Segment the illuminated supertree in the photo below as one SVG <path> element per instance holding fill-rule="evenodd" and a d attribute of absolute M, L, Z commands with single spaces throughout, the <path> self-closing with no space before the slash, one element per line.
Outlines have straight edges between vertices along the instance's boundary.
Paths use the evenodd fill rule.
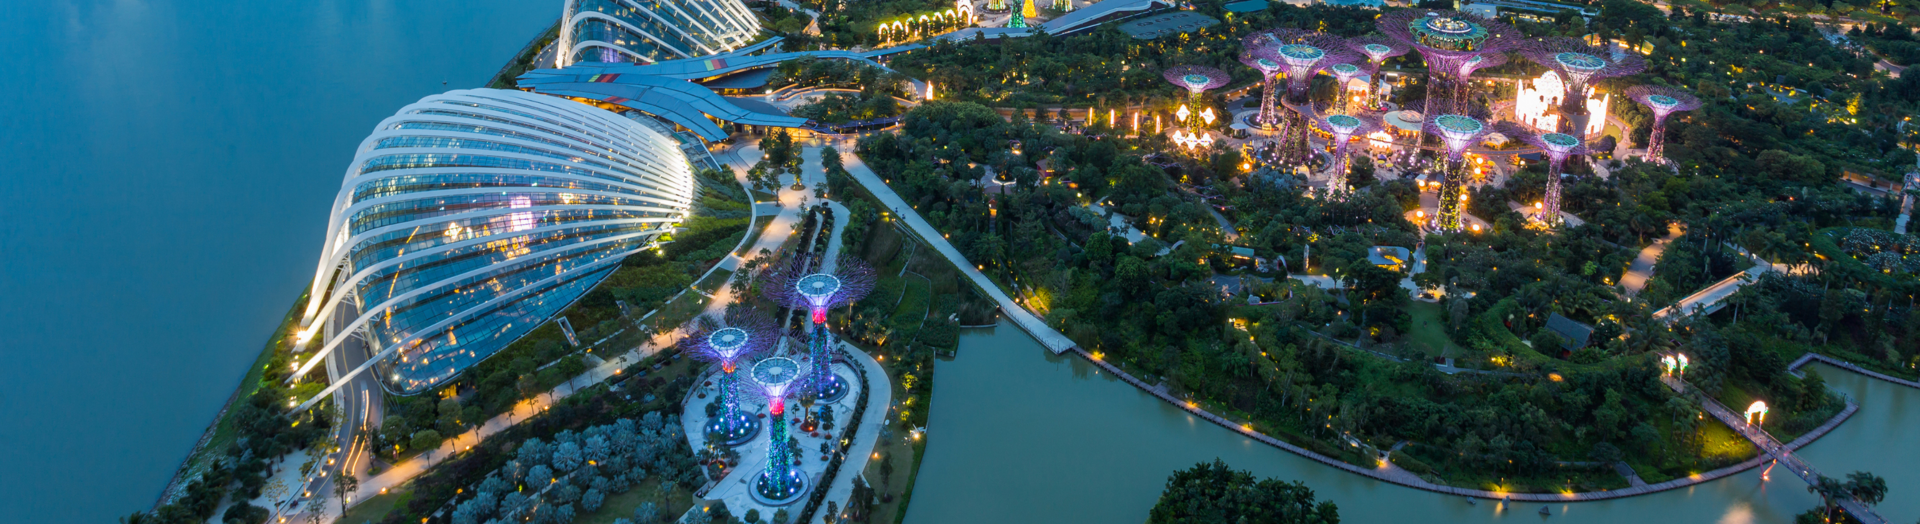
<path fill-rule="evenodd" d="M 1498 126 L 1502 133 L 1540 148 L 1549 159 L 1545 195 L 1543 199 L 1540 219 L 1546 224 L 1557 225 L 1561 222 L 1560 210 L 1561 198 L 1561 174 L 1566 160 L 1571 156 L 1588 154 L 1587 148 L 1574 136 L 1562 133 L 1534 133 L 1517 124 L 1504 123 Z"/>
<path fill-rule="evenodd" d="M 1386 59 L 1403 55 L 1411 51 L 1411 47 L 1405 43 L 1383 36 L 1370 35 L 1347 39 L 1349 49 L 1366 56 L 1374 71 L 1378 71 Z M 1380 107 L 1382 103 L 1386 101 L 1384 89 L 1370 88 L 1371 107 Z M 1373 83 L 1376 87 L 1379 83 L 1376 78 Z"/>
<path fill-rule="evenodd" d="M 1337 97 L 1331 109 L 1336 113 L 1345 114 L 1353 114 L 1352 101 L 1348 95 L 1350 82 L 1361 77 L 1371 78 L 1375 72 L 1371 62 L 1361 62 L 1362 66 L 1349 63 L 1336 64 L 1325 69 L 1338 81 Z"/>
<path fill-rule="evenodd" d="M 1653 112 L 1655 117 L 1647 148 L 1647 160 L 1657 163 L 1664 163 L 1664 120 L 1672 113 L 1698 109 L 1702 104 L 1698 98 L 1685 91 L 1667 86 L 1640 85 L 1629 88 L 1625 92 L 1626 96 L 1646 106 Z"/>
<path fill-rule="evenodd" d="M 808 310 L 810 319 L 809 336 L 809 354 L 812 377 L 810 384 L 817 398 L 829 402 L 843 398 L 849 388 L 831 369 L 832 336 L 826 326 L 827 310 L 852 304 L 863 298 L 872 290 L 875 281 L 871 268 L 856 257 L 839 257 L 836 268 L 830 272 L 803 273 L 803 267 L 796 263 L 792 270 L 770 274 L 764 278 L 763 291 L 769 299 L 786 307 Z"/>
<path fill-rule="evenodd" d="M 985 10 L 989 12 L 993 12 L 995 13 L 1008 11 L 1009 7 L 1006 0 L 988 0 Z"/>
<path fill-rule="evenodd" d="M 1434 226 L 1437 230 L 1452 232 L 1462 229 L 1461 198 L 1464 191 L 1461 181 L 1466 175 L 1465 149 L 1495 131 L 1492 127 L 1473 117 L 1455 114 L 1443 114 L 1425 119 L 1424 128 L 1426 132 L 1438 136 L 1445 144 L 1448 154 L 1448 164 L 1443 171 L 1439 199 L 1439 206 L 1434 221 Z"/>
<path fill-rule="evenodd" d="M 1505 52 L 1515 44 L 1518 32 L 1505 23 L 1457 11 L 1409 9 L 1383 15 L 1376 20 L 1377 28 L 1383 33 L 1419 51 L 1427 66 L 1427 114 L 1443 114 L 1458 112 L 1454 107 L 1458 100 L 1453 99 L 1461 90 L 1456 84 L 1467 81 L 1460 74 L 1465 63 L 1478 56 Z"/>
<path fill-rule="evenodd" d="M 1556 37 L 1526 41 L 1518 50 L 1523 56 L 1555 72 L 1562 81 L 1563 90 L 1559 99 L 1559 109 L 1562 115 L 1557 131 L 1571 135 L 1584 142 L 1590 116 L 1586 103 L 1590 88 L 1597 80 L 1635 74 L 1644 70 L 1647 64 L 1643 58 L 1636 54 L 1617 53 L 1605 46 L 1590 45 L 1581 39 Z"/>
<path fill-rule="evenodd" d="M 1230 76 L 1225 72 L 1215 68 L 1203 66 L 1186 65 L 1169 68 L 1163 71 L 1163 78 L 1172 83 L 1185 89 L 1189 92 L 1189 105 L 1196 106 L 1196 111 L 1202 100 L 1202 95 L 1205 91 L 1225 86 L 1230 80 Z"/>
<path fill-rule="evenodd" d="M 1365 135 L 1379 128 L 1378 120 L 1345 114 L 1321 115 L 1316 121 L 1317 125 L 1328 132 L 1332 137 L 1334 144 L 1332 177 L 1326 187 L 1331 195 L 1344 195 L 1347 191 L 1348 149 L 1352 137 Z"/>
<path fill-rule="evenodd" d="M 799 383 L 809 372 L 797 362 L 783 357 L 772 357 L 756 362 L 749 372 L 754 383 L 768 400 L 769 437 L 765 469 L 753 480 L 750 492 L 756 500 L 770 506 L 784 505 L 798 500 L 807 488 L 807 478 L 794 464 L 795 458 L 789 445 L 788 427 L 785 410 L 786 397 L 793 386 Z"/>
<path fill-rule="evenodd" d="M 1009 28 L 1024 28 L 1028 27 L 1025 17 L 1023 12 L 1025 8 L 1020 9 L 1014 9 L 1006 26 Z M 1025 0 L 1030 2 L 1032 0 Z"/>
<path fill-rule="evenodd" d="M 1269 59 L 1259 57 L 1249 52 L 1243 52 L 1239 58 L 1242 63 L 1259 71 L 1262 75 L 1263 82 L 1262 87 L 1260 110 L 1256 117 L 1256 123 L 1265 128 L 1271 129 L 1278 121 L 1278 117 L 1275 113 L 1275 96 L 1278 74 L 1283 70 L 1283 66 L 1279 63 Z"/>
<path fill-rule="evenodd" d="M 752 355 L 759 354 L 771 349 L 778 339 L 778 330 L 771 319 L 748 308 L 735 306 L 728 308 L 722 317 L 706 315 L 697 318 L 686 327 L 687 335 L 679 344 L 684 352 L 702 361 L 713 363 L 720 368 L 716 401 L 723 407 L 721 416 L 709 421 L 705 429 L 709 435 L 718 435 L 721 445 L 734 446 L 750 440 L 759 430 L 758 419 L 739 410 L 739 397 L 741 393 L 736 372 L 740 363 Z"/>
<path fill-rule="evenodd" d="M 1454 83 L 1455 92 L 1450 95 L 1455 104 L 1470 104 L 1469 95 L 1472 75 L 1479 70 L 1506 64 L 1509 60 L 1507 55 L 1503 53 L 1489 53 L 1475 56 L 1461 63 L 1457 72 L 1458 82 Z M 1465 112 L 1464 108 L 1458 112 Z"/>
<path fill-rule="evenodd" d="M 1279 142 L 1279 159 L 1282 164 L 1305 165 L 1312 156 L 1307 141 L 1308 95 L 1312 77 L 1323 67 L 1357 58 L 1339 37 L 1322 33 L 1298 30 L 1282 29 L 1257 33 L 1243 41 L 1248 51 L 1256 55 L 1282 64 L 1287 78 L 1287 93 L 1283 103 L 1290 111 L 1285 114 Z"/>

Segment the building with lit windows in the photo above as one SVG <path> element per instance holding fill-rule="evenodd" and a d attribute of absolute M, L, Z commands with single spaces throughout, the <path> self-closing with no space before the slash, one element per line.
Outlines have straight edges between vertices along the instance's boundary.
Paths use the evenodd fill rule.
<path fill-rule="evenodd" d="M 762 31 L 759 21 L 740 0 L 567 0 L 564 5 L 563 21 L 557 47 L 559 68 L 581 62 L 626 63 L 646 64 L 726 53 L 747 45 Z"/>
<path fill-rule="evenodd" d="M 1513 105 L 1515 119 L 1536 130 L 1547 132 L 1558 132 L 1560 115 L 1551 110 L 1557 107 L 1563 90 L 1563 81 L 1557 73 L 1549 71 L 1533 81 L 1520 81 Z M 1611 95 L 1597 95 L 1590 86 L 1587 90 L 1588 97 L 1586 105 L 1590 115 L 1606 115 L 1610 105 Z M 1599 135 L 1606 125 L 1606 118 L 1594 118 L 1589 121 L 1585 132 L 1587 136 Z"/>
<path fill-rule="evenodd" d="M 372 358 L 350 375 L 372 368 L 389 391 L 410 395 L 441 384 L 547 321 L 618 268 L 625 256 L 657 246 L 655 240 L 688 216 L 695 181 L 686 157 L 671 137 L 613 112 L 560 98 L 512 90 L 475 89 L 428 96 L 383 121 L 359 147 L 334 202 L 325 242 L 299 335 L 304 348 L 303 374 L 347 339 L 365 340 Z"/>

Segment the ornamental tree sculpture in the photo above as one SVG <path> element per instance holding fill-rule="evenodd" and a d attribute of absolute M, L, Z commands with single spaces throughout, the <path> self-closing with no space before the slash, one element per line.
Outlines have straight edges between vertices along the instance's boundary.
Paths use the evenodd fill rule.
<path fill-rule="evenodd" d="M 1549 225 L 1558 225 L 1562 221 L 1560 213 L 1561 201 L 1561 174 L 1567 158 L 1588 153 L 1587 148 L 1574 136 L 1562 133 L 1534 133 L 1517 124 L 1509 123 L 1499 126 L 1502 133 L 1540 148 L 1549 160 L 1545 193 L 1542 204 L 1540 220 Z"/>
<path fill-rule="evenodd" d="M 1349 84 L 1354 80 L 1361 77 L 1371 78 L 1375 72 L 1371 63 L 1362 61 L 1361 65 L 1346 63 L 1334 64 L 1325 70 L 1337 79 L 1337 97 L 1330 109 L 1333 112 L 1341 114 L 1353 114 L 1352 101 L 1349 97 Z"/>
<path fill-rule="evenodd" d="M 1559 99 L 1559 110 L 1565 118 L 1560 120 L 1558 132 L 1571 135 L 1584 142 L 1590 116 L 1586 104 L 1587 94 L 1594 82 L 1601 79 L 1636 74 L 1646 69 L 1646 62 L 1640 55 L 1617 53 L 1605 46 L 1595 46 L 1575 38 L 1556 37 L 1528 41 L 1517 49 L 1523 56 L 1555 72 L 1562 80 L 1563 91 Z"/>
<path fill-rule="evenodd" d="M 798 259 L 793 267 L 766 276 L 763 288 L 767 298 L 786 307 L 809 311 L 809 354 L 812 377 L 810 384 L 817 398 L 830 402 L 842 398 L 849 389 L 831 370 L 832 336 L 826 326 L 827 310 L 852 304 L 863 298 L 872 290 L 875 280 L 870 267 L 856 257 L 839 257 L 835 268 L 821 272 L 808 272 L 804 263 L 806 259 Z"/>
<path fill-rule="evenodd" d="M 1334 143 L 1332 176 L 1327 185 L 1328 192 L 1337 198 L 1347 193 L 1348 148 L 1352 137 L 1365 135 L 1379 128 L 1379 121 L 1354 115 L 1336 114 L 1320 116 L 1315 123 L 1331 135 Z"/>
<path fill-rule="evenodd" d="M 1653 113 L 1655 118 L 1647 146 L 1647 160 L 1657 163 L 1664 163 L 1664 120 L 1672 113 L 1695 110 L 1701 107 L 1702 103 L 1698 98 L 1685 91 L 1667 86 L 1641 85 L 1629 88 L 1625 92 L 1626 96 L 1648 107 Z"/>
<path fill-rule="evenodd" d="M 1434 226 L 1437 230 L 1451 232 L 1462 229 L 1461 197 L 1464 191 L 1461 182 L 1466 174 L 1465 150 L 1495 130 L 1478 119 L 1458 114 L 1444 114 L 1427 118 L 1424 126 L 1425 132 L 1438 136 L 1444 143 L 1448 152 L 1448 162 L 1443 172 L 1439 198 L 1439 206 L 1434 221 Z"/>
<path fill-rule="evenodd" d="M 1189 104 L 1198 109 L 1202 102 L 1202 95 L 1205 91 L 1225 86 L 1230 80 L 1230 76 L 1225 72 L 1215 68 L 1203 66 L 1186 65 L 1169 68 L 1163 71 L 1163 78 L 1172 83 L 1185 89 L 1189 92 Z"/>
<path fill-rule="evenodd" d="M 1403 55 L 1411 51 L 1411 47 L 1407 44 L 1384 36 L 1370 35 L 1347 39 L 1348 48 L 1365 56 L 1375 71 L 1378 71 L 1386 59 Z M 1385 101 L 1384 89 L 1370 89 L 1372 106 L 1378 107 Z"/>
<path fill-rule="evenodd" d="M 1479 70 L 1498 66 L 1508 63 L 1508 56 L 1503 53 L 1488 53 L 1475 56 L 1464 61 L 1460 65 L 1455 77 L 1459 80 L 1454 84 L 1455 91 L 1450 94 L 1454 104 L 1459 105 L 1469 104 L 1470 87 L 1472 75 Z M 1465 108 L 1456 112 L 1466 112 Z"/>
<path fill-rule="evenodd" d="M 801 383 L 808 371 L 797 362 L 783 357 L 770 357 L 754 364 L 750 372 L 753 382 L 768 399 L 769 436 L 765 469 L 752 482 L 750 493 L 758 501 L 771 505 L 784 505 L 800 498 L 807 488 L 807 478 L 794 464 L 795 459 L 788 444 L 789 439 L 785 403 L 791 388 Z"/>
<path fill-rule="evenodd" d="M 1279 117 L 1275 113 L 1275 91 L 1279 74 L 1284 69 L 1282 64 L 1266 58 L 1262 58 L 1250 52 L 1243 52 L 1239 58 L 1240 62 L 1259 71 L 1262 76 L 1262 89 L 1260 110 L 1256 118 L 1258 124 L 1265 128 L 1270 129 L 1279 122 Z"/>
<path fill-rule="evenodd" d="M 771 319 L 737 303 L 727 308 L 723 316 L 702 315 L 686 326 L 687 335 L 679 344 L 683 351 L 699 360 L 717 365 L 721 372 L 718 378 L 716 401 L 722 406 L 722 415 L 709 421 L 705 428 L 708 435 L 718 435 L 717 443 L 733 447 L 749 440 L 758 432 L 760 425 L 757 418 L 743 412 L 739 409 L 739 397 L 742 393 L 736 372 L 740 363 L 754 355 L 769 351 L 778 339 L 778 330 Z"/>
<path fill-rule="evenodd" d="M 1280 162 L 1293 165 L 1305 165 L 1311 157 L 1307 133 L 1308 94 L 1312 78 L 1321 68 L 1355 59 L 1356 55 L 1347 49 L 1342 39 L 1328 34 L 1298 30 L 1282 29 L 1256 33 L 1243 41 L 1247 50 L 1257 56 L 1282 64 L 1287 80 L 1287 91 L 1284 104 L 1290 111 L 1283 115 L 1285 119 L 1281 129 L 1279 156 Z"/>
<path fill-rule="evenodd" d="M 1453 98 L 1462 91 L 1458 84 L 1466 81 L 1460 76 L 1464 64 L 1479 56 L 1504 52 L 1514 45 L 1518 32 L 1505 23 L 1457 11 L 1408 9 L 1383 15 L 1377 19 L 1376 26 L 1382 33 L 1418 51 L 1427 63 L 1427 114 L 1442 114 L 1460 112 L 1453 107 L 1458 101 Z"/>

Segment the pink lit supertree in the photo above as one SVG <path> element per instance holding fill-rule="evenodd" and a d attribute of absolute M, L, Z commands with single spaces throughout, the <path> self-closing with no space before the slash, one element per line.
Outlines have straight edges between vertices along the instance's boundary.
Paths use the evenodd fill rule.
<path fill-rule="evenodd" d="M 1327 185 L 1328 192 L 1336 198 L 1347 193 L 1348 150 L 1352 137 L 1365 135 L 1379 128 L 1380 122 L 1376 119 L 1344 114 L 1322 115 L 1316 119 L 1316 124 L 1331 135 L 1334 145 L 1332 176 Z"/>
<path fill-rule="evenodd" d="M 758 419 L 739 410 L 740 389 L 736 372 L 741 362 L 771 349 L 780 335 L 773 320 L 746 307 L 737 304 L 727 308 L 723 315 L 703 315 L 688 324 L 685 329 L 687 335 L 678 343 L 683 351 L 699 360 L 717 365 L 720 370 L 716 401 L 723 407 L 721 416 L 709 421 L 705 429 L 709 435 L 717 435 L 720 443 L 731 447 L 750 440 L 759 430 Z"/>
<path fill-rule="evenodd" d="M 1439 137 L 1444 143 L 1448 152 L 1446 169 L 1442 171 L 1442 180 L 1439 192 L 1439 208 L 1434 219 L 1434 228 L 1446 232 L 1459 231 L 1462 227 L 1461 198 L 1465 190 L 1461 182 L 1466 176 L 1465 152 L 1468 147 L 1494 132 L 1493 128 L 1480 120 L 1469 116 L 1456 114 L 1443 114 L 1427 118 L 1424 124 L 1425 132 Z"/>
<path fill-rule="evenodd" d="M 1335 64 L 1324 69 L 1335 78 L 1338 84 L 1335 103 L 1330 107 L 1330 111 L 1341 114 L 1353 114 L 1354 110 L 1352 106 L 1353 102 L 1348 95 L 1349 85 L 1353 80 L 1363 77 L 1371 78 L 1375 72 L 1374 66 L 1369 62 L 1360 62 L 1360 64 L 1344 63 Z"/>
<path fill-rule="evenodd" d="M 1290 111 L 1284 115 L 1277 155 L 1279 163 L 1293 165 L 1306 165 L 1312 157 L 1307 135 L 1309 104 L 1308 96 L 1312 77 L 1323 68 L 1357 58 L 1340 37 L 1323 33 L 1299 30 L 1282 29 L 1257 33 L 1244 41 L 1247 52 L 1283 65 L 1287 81 L 1287 93 L 1283 103 Z"/>
<path fill-rule="evenodd" d="M 875 281 L 871 268 L 857 257 L 842 256 L 837 259 L 836 267 L 829 272 L 807 272 L 806 258 L 797 259 L 792 267 L 785 271 L 775 271 L 764 277 L 762 288 L 767 298 L 786 307 L 807 310 L 810 318 L 809 337 L 809 355 L 813 378 L 809 381 L 817 398 L 830 402 L 843 398 L 849 387 L 831 371 L 831 335 L 826 326 L 826 310 L 853 304 L 872 291 Z"/>
<path fill-rule="evenodd" d="M 1386 59 L 1404 55 L 1410 51 L 1411 47 L 1407 44 L 1387 37 L 1375 35 L 1370 35 L 1346 39 L 1349 49 L 1366 56 L 1374 71 L 1378 71 Z M 1373 107 L 1379 107 L 1386 101 L 1384 89 L 1377 88 L 1379 83 L 1376 78 L 1375 87 L 1370 90 Z"/>
<path fill-rule="evenodd" d="M 1256 117 L 1256 123 L 1265 128 L 1271 129 L 1278 121 L 1278 117 L 1275 113 L 1275 93 L 1277 82 L 1277 78 L 1284 68 L 1281 64 L 1266 58 L 1262 58 L 1250 52 L 1244 52 L 1238 57 L 1241 63 L 1255 69 L 1261 73 L 1263 82 L 1262 87 L 1260 110 Z"/>
<path fill-rule="evenodd" d="M 1587 154 L 1588 150 L 1576 137 L 1562 133 L 1535 133 L 1518 124 L 1504 122 L 1498 126 L 1501 133 L 1535 146 L 1541 149 L 1549 159 L 1545 195 L 1543 199 L 1540 220 L 1549 225 L 1557 225 L 1561 223 L 1561 176 L 1566 160 L 1571 156 Z"/>
<path fill-rule="evenodd" d="M 1590 89 L 1597 80 L 1636 74 L 1646 69 L 1647 64 L 1640 55 L 1617 52 L 1609 47 L 1592 45 L 1576 38 L 1554 37 L 1527 41 L 1516 50 L 1530 60 L 1548 68 L 1560 77 L 1563 90 L 1559 98 L 1559 109 L 1564 117 L 1560 121 L 1557 131 L 1574 136 L 1584 143 L 1590 117 L 1586 103 Z"/>
<path fill-rule="evenodd" d="M 1453 106 L 1459 101 L 1453 98 L 1462 90 L 1456 85 L 1467 81 L 1460 76 L 1464 65 L 1479 56 L 1502 53 L 1513 47 L 1519 34 L 1513 27 L 1502 22 L 1457 11 L 1408 9 L 1383 15 L 1376 20 L 1376 26 L 1382 33 L 1418 51 L 1428 65 L 1426 113 L 1443 114 L 1458 112 Z"/>
<path fill-rule="evenodd" d="M 1652 127 L 1647 149 L 1647 157 L 1650 162 L 1664 163 L 1664 120 L 1672 113 L 1695 110 L 1701 107 L 1702 103 L 1698 98 L 1683 90 L 1671 87 L 1650 85 L 1638 85 L 1625 90 L 1626 96 L 1646 106 L 1654 113 L 1655 119 Z"/>
<path fill-rule="evenodd" d="M 784 357 L 771 357 L 756 362 L 750 371 L 753 384 L 768 400 L 769 437 L 765 468 L 751 483 L 750 495 L 757 501 L 770 506 L 784 505 L 797 500 L 807 491 L 807 476 L 795 466 L 795 458 L 788 443 L 789 439 L 785 408 L 786 398 L 794 386 L 801 384 L 810 371 L 799 363 Z"/>

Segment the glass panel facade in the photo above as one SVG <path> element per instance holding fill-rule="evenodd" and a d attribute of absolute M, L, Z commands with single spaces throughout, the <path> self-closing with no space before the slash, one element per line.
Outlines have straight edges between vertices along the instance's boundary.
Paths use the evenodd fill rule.
<path fill-rule="evenodd" d="M 368 336 L 379 349 L 393 351 L 375 367 L 390 390 L 409 395 L 433 387 L 503 348 L 583 295 L 613 270 L 626 255 L 644 249 L 684 217 L 692 197 L 692 169 L 672 138 L 612 113 L 567 100 L 517 91 L 472 89 L 428 97 L 382 123 L 361 148 L 335 209 L 341 240 L 325 254 L 344 276 L 323 272 L 326 281 L 345 281 L 332 292 L 358 295 Z"/>
<path fill-rule="evenodd" d="M 570 4 L 568 25 L 563 46 L 571 55 L 569 62 L 629 62 L 648 63 L 718 54 L 740 47 L 760 32 L 759 23 L 738 0 L 576 0 Z"/>

